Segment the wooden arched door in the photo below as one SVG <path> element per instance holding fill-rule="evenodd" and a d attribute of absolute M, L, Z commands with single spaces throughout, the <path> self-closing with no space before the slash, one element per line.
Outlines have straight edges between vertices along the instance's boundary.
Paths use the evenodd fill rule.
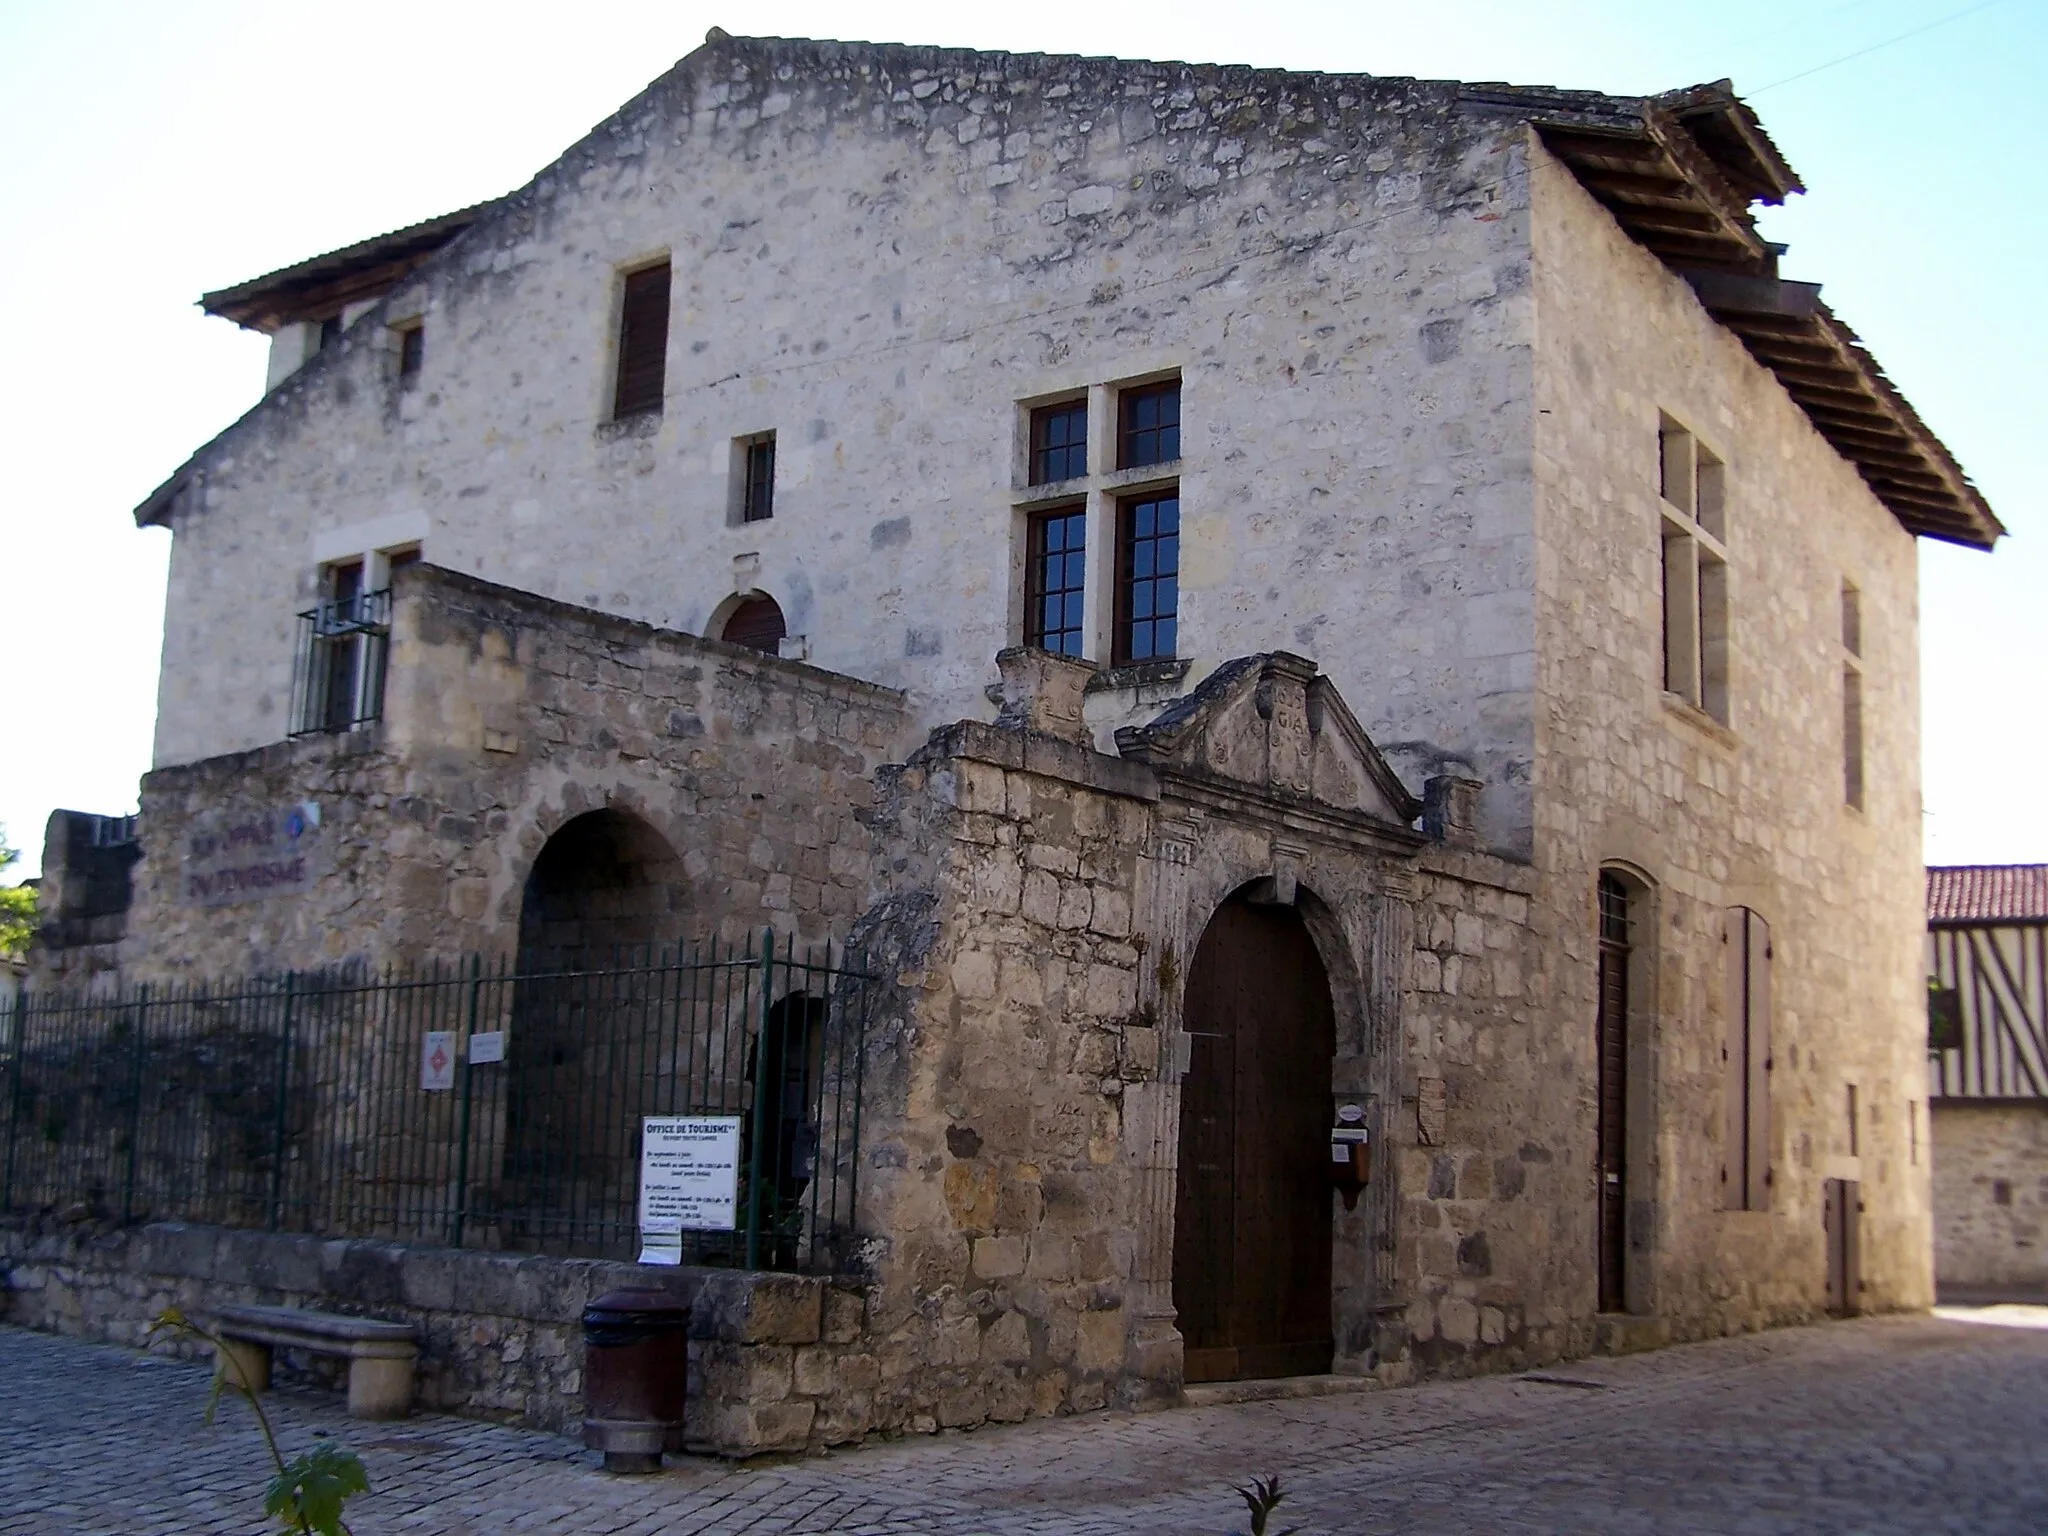
<path fill-rule="evenodd" d="M 1192 1037 L 1190 1065 L 1182 1085 L 1174 1260 L 1174 1297 L 1189 1383 L 1327 1372 L 1332 1358 L 1331 1189 L 1327 1167 L 1332 1110 L 1333 1012 L 1327 974 L 1309 933 L 1294 908 L 1232 900 L 1220 907 L 1202 936 L 1188 974 L 1183 1025 Z"/>

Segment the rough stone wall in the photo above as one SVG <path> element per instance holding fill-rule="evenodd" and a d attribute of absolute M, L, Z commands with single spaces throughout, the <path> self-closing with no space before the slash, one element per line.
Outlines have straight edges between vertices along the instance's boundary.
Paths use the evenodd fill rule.
<path fill-rule="evenodd" d="M 1564 169 L 1532 146 L 1536 312 L 1539 656 L 1534 910 L 1553 1022 L 1527 1064 L 1475 1107 L 1520 1121 L 1579 1196 L 1551 1237 L 1549 1294 L 1590 1313 L 1593 1292 L 1595 887 L 1602 865 L 1622 865 L 1648 886 L 1636 933 L 1648 967 L 1632 1001 L 1631 1310 L 1666 1321 L 1681 1336 L 1812 1317 L 1823 1307 L 1822 1180 L 1861 1178 L 1868 1309 L 1924 1306 L 1931 1296 L 1927 1169 L 1914 1132 L 1925 1112 L 1923 877 L 1920 864 L 1916 569 L 1913 541 L 1734 337 L 1709 319 L 1686 285 L 1628 240 Z M 1725 727 L 1663 694 L 1658 514 L 1658 413 L 1669 412 L 1725 462 L 1732 629 L 1730 725 Z M 1768 921 L 1775 948 L 1770 1212 L 1722 1211 L 1723 912 L 1742 904 Z M 1843 803 L 1841 588 L 1845 577 L 1861 589 L 1867 797 L 1863 810 Z M 1853 1154 L 1845 1095 L 1853 1082 L 1864 1114 Z"/>
<path fill-rule="evenodd" d="M 424 566 L 398 576 L 384 722 L 372 730 L 286 743 L 149 774 L 143 785 L 144 856 L 124 964 L 133 977 L 172 971 L 206 977 L 336 962 L 509 951 L 517 931 L 525 879 L 548 836 L 577 814 L 607 807 L 632 813 L 659 833 L 679 858 L 658 937 L 696 939 L 770 927 L 808 941 L 843 935 L 866 902 L 873 873 L 856 813 L 870 800 L 873 768 L 900 753 L 905 721 L 898 695 L 817 669 L 516 593 Z M 195 897 L 195 874 L 285 864 L 303 857 L 302 870 L 223 902 Z M 248 828 L 247 855 L 195 858 L 202 840 L 229 841 Z M 318 806 L 318 823 L 290 839 L 282 829 L 293 807 Z"/>
<path fill-rule="evenodd" d="M 1935 1269 L 1941 1287 L 2048 1290 L 2048 1103 L 1948 1101 L 1936 1102 L 1930 1115 Z"/>
<path fill-rule="evenodd" d="M 1223 659 L 1284 646 L 1316 656 L 1411 780 L 1450 768 L 1486 779 L 1488 840 L 1526 849 L 1532 730 L 1528 243 L 1523 137 L 1437 83 L 1112 61 L 735 39 L 695 53 L 387 299 L 196 460 L 197 481 L 177 507 L 156 761 L 164 767 L 260 746 L 285 734 L 294 612 L 310 604 L 318 552 L 423 540 L 431 562 L 668 628 L 702 632 L 733 593 L 769 592 L 820 665 L 906 690 L 923 727 L 983 714 L 987 657 L 1017 637 L 1021 402 L 1178 369 L 1184 379 L 1180 643 L 1197 676 Z M 619 269 L 667 252 L 675 269 L 665 411 L 624 424 L 608 422 Z M 734 437 L 778 432 L 775 518 L 730 525 Z M 427 361 L 414 387 L 399 387 L 388 324 L 424 314 Z M 1090 705 L 1102 739 L 1138 706 L 1127 687 Z M 1106 591 L 1106 541 L 1094 537 L 1096 594 Z"/>
<path fill-rule="evenodd" d="M 691 1304 L 688 1444 L 729 1456 L 843 1443 L 858 1420 L 835 1395 L 873 1371 L 857 1344 L 864 1300 L 860 1289 L 812 1277 L 702 1269 L 656 1269 L 598 1261 L 516 1256 L 163 1223 L 126 1229 L 0 1219 L 0 1321 L 140 1348 L 152 1318 L 171 1306 L 204 1323 L 218 1306 L 245 1303 L 292 1306 L 414 1322 L 423 1332 L 416 1384 L 418 1405 L 560 1432 L 576 1432 L 583 1417 L 581 1309 L 604 1292 L 622 1286 L 663 1288 Z M 343 1367 L 328 1357 L 291 1353 L 279 1355 L 280 1372 L 339 1387 Z"/>

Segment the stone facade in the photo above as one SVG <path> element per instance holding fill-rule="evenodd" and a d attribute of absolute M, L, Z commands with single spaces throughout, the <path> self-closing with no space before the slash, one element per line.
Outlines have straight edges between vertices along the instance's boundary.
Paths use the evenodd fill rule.
<path fill-rule="evenodd" d="M 1334 1022 L 1328 1088 L 1368 1135 L 1375 1173 L 1355 1205 L 1329 1204 L 1331 1367 L 1393 1383 L 1815 1318 L 1825 1305 L 1822 1181 L 1861 1182 L 1866 1309 L 1918 1308 L 1932 1297 L 1921 1036 L 1914 535 L 1728 326 L 1546 146 L 1545 115 L 1621 108 L 1458 85 L 720 38 L 415 270 L 145 507 L 175 530 L 161 716 L 124 967 L 140 977 L 513 949 L 545 925 L 548 850 L 594 814 L 641 826 L 634 902 L 575 918 L 575 943 L 753 931 L 849 941 L 883 980 L 866 1060 L 857 1289 L 823 1290 L 821 1336 L 705 1360 L 725 1451 L 774 1449 L 1179 1398 L 1187 1365 L 1174 1279 L 1196 955 L 1227 905 L 1287 914 L 1313 941 Z M 430 561 L 398 572 L 382 722 L 287 743 L 292 623 L 334 555 L 406 545 Z M 1165 474 L 1182 503 L 1178 648 L 1170 665 L 1106 668 L 1117 493 Z M 1712 706 L 1672 683 L 1667 599 L 1668 445 L 1680 431 L 1719 467 Z M 1084 662 L 1022 648 L 1026 516 L 1078 506 L 1088 526 Z M 608 420 L 620 273 L 666 254 L 675 272 L 662 409 Z M 1179 376 L 1182 457 L 1132 473 L 1109 457 L 1121 384 Z M 1087 401 L 1088 473 L 1040 490 L 1025 471 L 1030 406 Z M 1755 922 L 1768 984 L 1731 1078 L 1730 914 Z M 751 593 L 775 596 L 789 624 L 778 658 L 696 637 Z M 735 442 L 777 432 L 774 517 L 734 517 Z M 1862 776 L 1845 795 L 1844 667 L 1861 678 Z M 425 318 L 426 363 L 402 377 L 392 327 Z"/>
<path fill-rule="evenodd" d="M 904 751 L 903 701 L 892 691 L 742 649 L 542 600 L 427 567 L 397 578 L 384 720 L 374 731 L 316 736 L 153 773 L 143 781 L 143 817 L 154 853 L 140 865 L 125 966 L 138 977 L 183 971 L 196 976 L 507 949 L 518 928 L 528 873 L 549 836 L 579 815 L 608 808 L 629 813 L 659 833 L 680 862 L 662 874 L 662 906 L 615 933 L 633 942 L 739 936 L 768 926 L 804 941 L 844 934 L 867 901 L 870 867 L 857 816 L 868 802 L 873 769 Z M 288 862 L 288 850 L 305 859 L 302 876 L 212 893 L 200 885 L 209 873 Z M 239 838 L 247 854 L 202 855 Z M 292 809 L 303 811 L 297 836 L 285 829 Z"/>
<path fill-rule="evenodd" d="M 2048 1103 L 2015 1101 L 1974 1102 L 1958 1099 L 1937 1103 L 1930 1118 L 1936 1278 L 1944 1289 L 2048 1292 Z"/>

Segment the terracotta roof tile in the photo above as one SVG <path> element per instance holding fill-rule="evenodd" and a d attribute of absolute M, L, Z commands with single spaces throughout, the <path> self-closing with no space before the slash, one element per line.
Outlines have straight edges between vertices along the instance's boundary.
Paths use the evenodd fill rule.
<path fill-rule="evenodd" d="M 2048 921 L 2048 864 L 1933 867 L 1927 868 L 1927 908 L 1929 924 L 1992 923 Z"/>

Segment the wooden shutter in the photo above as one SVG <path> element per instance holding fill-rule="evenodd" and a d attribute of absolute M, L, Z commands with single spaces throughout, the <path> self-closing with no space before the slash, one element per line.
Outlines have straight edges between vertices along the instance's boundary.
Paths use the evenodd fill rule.
<path fill-rule="evenodd" d="M 1746 1020 L 1747 1008 L 1748 909 L 1737 907 L 1724 912 L 1722 943 L 1724 969 L 1723 1036 L 1721 1051 L 1723 1074 L 1722 1202 L 1725 1209 L 1738 1210 L 1745 1207 L 1747 1184 L 1746 1172 L 1747 1118 L 1744 1110 L 1747 1087 Z"/>
<path fill-rule="evenodd" d="M 1771 1034 L 1771 976 L 1773 952 L 1768 925 L 1753 912 L 1746 912 L 1748 933 L 1746 1030 L 1748 1059 L 1746 1089 L 1747 1127 L 1745 1207 L 1760 1211 L 1770 1209 L 1771 1073 L 1773 1066 Z"/>
<path fill-rule="evenodd" d="M 614 412 L 616 418 L 659 409 L 663 403 L 672 270 L 667 262 L 628 274 L 625 279 L 618 349 L 618 368 Z"/>

